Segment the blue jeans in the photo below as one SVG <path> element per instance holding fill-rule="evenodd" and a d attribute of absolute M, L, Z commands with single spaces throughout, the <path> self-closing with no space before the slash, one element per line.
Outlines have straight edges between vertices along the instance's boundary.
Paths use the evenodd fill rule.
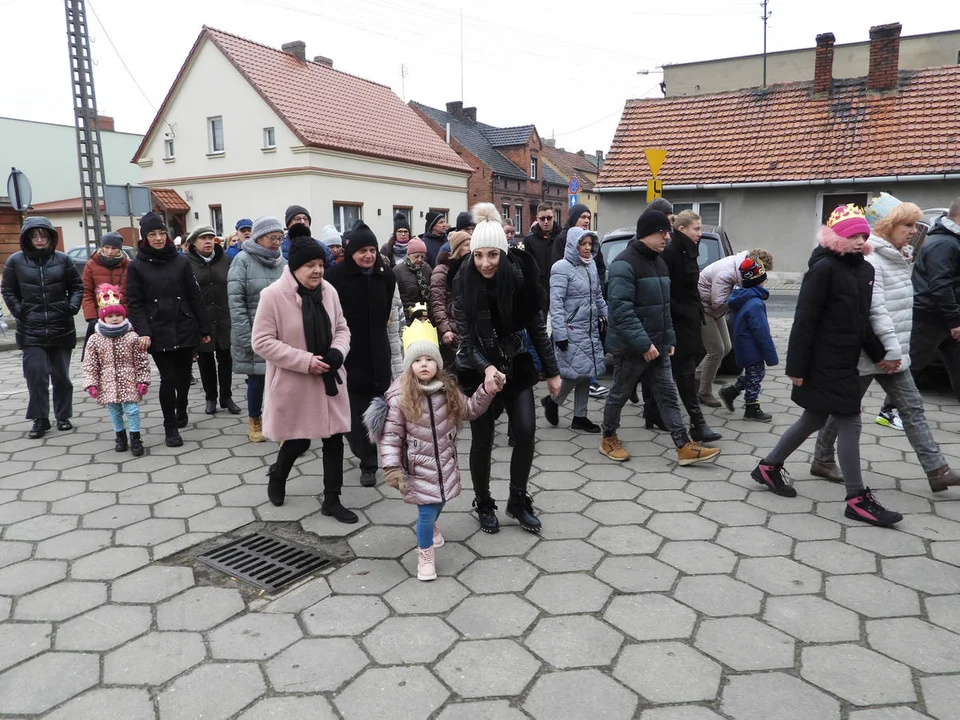
<path fill-rule="evenodd" d="M 128 428 L 130 432 L 140 432 L 140 411 L 139 404 L 134 402 L 126 402 L 122 403 L 107 403 L 107 409 L 114 431 L 118 433 L 124 431 L 124 416 L 126 416 Z"/>
<path fill-rule="evenodd" d="M 248 375 L 246 380 L 247 392 L 248 416 L 252 418 L 259 418 L 262 414 L 262 406 L 265 387 L 265 375 Z"/>
<path fill-rule="evenodd" d="M 433 544 L 433 538 L 435 523 L 444 506 L 443 502 L 439 503 L 418 505 L 418 518 L 416 528 L 417 541 L 419 549 L 425 549 L 430 548 Z"/>
<path fill-rule="evenodd" d="M 527 331 L 523 329 L 522 334 L 525 349 L 531 356 L 533 360 L 535 368 L 539 374 L 543 372 L 542 364 L 530 337 Z"/>

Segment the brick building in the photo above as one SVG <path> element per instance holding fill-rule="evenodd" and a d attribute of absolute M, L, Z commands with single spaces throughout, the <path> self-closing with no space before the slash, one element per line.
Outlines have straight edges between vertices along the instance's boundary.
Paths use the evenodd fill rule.
<path fill-rule="evenodd" d="M 447 103 L 445 111 L 410 101 L 410 105 L 438 135 L 448 143 L 473 170 L 468 182 L 468 205 L 472 206 L 479 202 L 492 202 L 503 216 L 511 220 L 519 233 L 526 233 L 535 221 L 537 206 L 544 201 L 552 202 L 558 220 L 565 216 L 567 201 L 567 181 L 542 159 L 544 145 L 534 125 L 498 128 L 477 121 L 476 108 L 464 108 L 460 101 Z"/>

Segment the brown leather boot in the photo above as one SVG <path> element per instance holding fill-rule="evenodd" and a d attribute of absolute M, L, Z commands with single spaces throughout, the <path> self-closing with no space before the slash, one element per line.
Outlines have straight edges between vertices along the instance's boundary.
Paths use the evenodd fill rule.
<path fill-rule="evenodd" d="M 928 481 L 932 492 L 941 492 L 953 486 L 960 486 L 960 476 L 954 473 L 950 467 L 946 465 L 942 467 L 927 473 Z"/>

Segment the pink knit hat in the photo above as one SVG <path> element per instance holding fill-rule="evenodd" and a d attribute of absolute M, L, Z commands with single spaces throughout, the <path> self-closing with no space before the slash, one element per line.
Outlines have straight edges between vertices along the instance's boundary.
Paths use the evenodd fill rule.
<path fill-rule="evenodd" d="M 841 237 L 849 239 L 855 235 L 862 234 L 869 236 L 871 231 L 863 209 L 851 203 L 845 206 L 839 206 L 835 209 L 826 223 L 828 227 Z"/>
<path fill-rule="evenodd" d="M 426 254 L 427 250 L 424 241 L 417 237 L 413 237 L 409 242 L 407 246 L 407 255 L 418 253 Z"/>

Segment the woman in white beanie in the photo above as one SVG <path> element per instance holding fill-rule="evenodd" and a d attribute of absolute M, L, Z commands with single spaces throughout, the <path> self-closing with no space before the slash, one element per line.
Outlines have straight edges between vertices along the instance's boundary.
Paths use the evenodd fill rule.
<path fill-rule="evenodd" d="M 457 370 L 461 387 L 470 395 L 481 383 L 492 393 L 499 379 L 506 377 L 504 388 L 488 411 L 471 423 L 472 437 L 470 467 L 475 495 L 475 505 L 483 532 L 494 533 L 500 529 L 489 487 L 495 420 L 504 409 L 508 414 L 515 442 L 510 465 L 510 494 L 506 511 L 526 530 L 539 533 L 542 523 L 533 513 L 527 486 L 534 453 L 536 417 L 533 389 L 539 379 L 532 357 L 525 351 L 522 333 L 526 330 L 542 362 L 550 394 L 556 396 L 560 389 L 560 377 L 554 350 L 545 326 L 546 296 L 539 282 L 539 270 L 533 257 L 525 251 L 514 249 L 509 252 L 501 218 L 492 203 L 480 203 L 472 209 L 477 223 L 470 242 L 471 257 L 461 264 L 453 283 L 453 312 L 460 343 L 457 354 Z"/>

